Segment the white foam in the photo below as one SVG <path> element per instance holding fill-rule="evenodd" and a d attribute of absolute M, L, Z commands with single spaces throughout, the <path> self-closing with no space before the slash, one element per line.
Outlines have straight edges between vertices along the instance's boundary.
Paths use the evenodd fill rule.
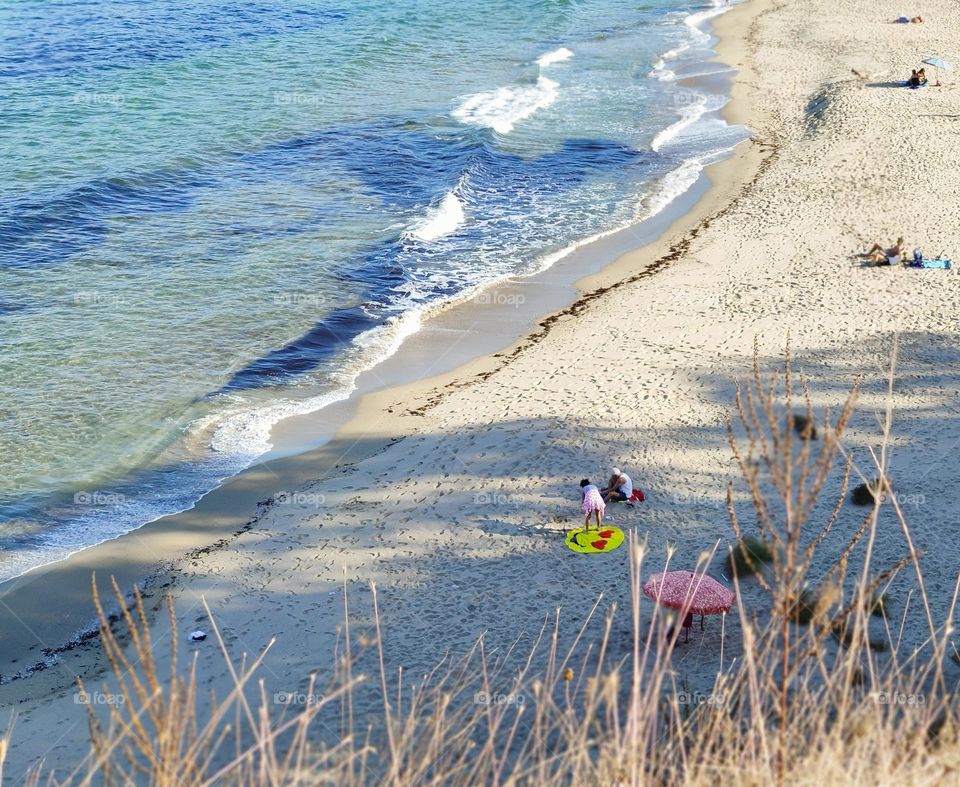
<path fill-rule="evenodd" d="M 683 97 L 686 102 L 682 109 L 678 120 L 658 133 L 651 143 L 651 149 L 656 152 L 660 152 L 672 143 L 706 114 L 721 109 L 728 101 L 727 97 L 714 94 L 700 94 L 690 92 L 678 94 L 678 98 Z"/>
<path fill-rule="evenodd" d="M 430 242 L 449 235 L 465 222 L 465 216 L 463 206 L 457 194 L 457 188 L 446 194 L 441 202 L 429 208 L 424 216 L 416 222 L 403 234 L 403 238 Z"/>
<path fill-rule="evenodd" d="M 691 188 L 699 178 L 704 168 L 704 162 L 700 159 L 688 159 L 662 179 L 657 190 L 642 201 L 642 212 L 640 218 L 644 220 L 654 217 L 665 209 L 675 200 Z"/>
<path fill-rule="evenodd" d="M 501 134 L 509 134 L 517 123 L 555 102 L 558 96 L 558 83 L 543 75 L 542 70 L 573 57 L 573 52 L 564 46 L 541 55 L 536 62 L 541 70 L 535 85 L 519 86 L 507 86 L 473 95 L 467 98 L 451 113 L 454 118 L 467 124 L 491 129 Z"/>
<path fill-rule="evenodd" d="M 696 46 L 706 46 L 712 37 L 701 28 L 704 23 L 728 11 L 734 3 L 728 3 L 723 0 L 714 0 L 713 7 L 703 11 L 686 16 L 683 21 L 690 34 L 689 39 L 664 53 L 653 66 L 650 76 L 663 81 L 673 81 L 677 74 L 666 65 L 668 61 L 676 60 L 685 52 Z"/>
<path fill-rule="evenodd" d="M 539 110 L 551 105 L 558 97 L 558 83 L 542 75 L 540 75 L 535 85 L 502 87 L 492 91 L 483 92 L 467 98 L 451 115 L 466 124 L 492 129 L 501 134 L 509 134 L 517 123 L 532 115 Z"/>
<path fill-rule="evenodd" d="M 573 57 L 573 52 L 564 46 L 544 54 L 536 62 L 541 69 L 546 68 L 556 63 L 561 62 Z"/>
<path fill-rule="evenodd" d="M 693 96 L 691 102 L 684 107 L 678 120 L 658 133 L 651 143 L 651 149 L 656 152 L 660 152 L 663 147 L 667 145 L 685 129 L 698 121 L 706 111 L 706 96 Z"/>

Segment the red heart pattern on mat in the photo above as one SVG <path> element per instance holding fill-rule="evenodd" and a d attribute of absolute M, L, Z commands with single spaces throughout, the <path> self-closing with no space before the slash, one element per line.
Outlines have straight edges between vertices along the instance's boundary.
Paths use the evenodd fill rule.
<path fill-rule="evenodd" d="M 607 525 L 601 529 L 593 530 L 586 528 L 579 528 L 568 532 L 565 538 L 565 542 L 568 548 L 575 552 L 583 554 L 604 554 L 612 552 L 620 547 L 624 540 L 624 533 L 613 525 Z"/>

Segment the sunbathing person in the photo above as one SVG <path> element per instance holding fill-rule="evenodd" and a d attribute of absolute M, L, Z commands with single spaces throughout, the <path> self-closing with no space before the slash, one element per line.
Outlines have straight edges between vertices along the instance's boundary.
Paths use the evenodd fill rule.
<path fill-rule="evenodd" d="M 879 244 L 875 244 L 868 252 L 857 255 L 866 261 L 875 265 L 895 265 L 901 262 L 906 240 L 901 236 L 891 248 L 884 248 Z"/>
<path fill-rule="evenodd" d="M 926 85 L 928 81 L 925 73 L 925 69 L 922 68 L 918 71 L 913 69 L 911 76 L 907 82 L 907 86 L 911 88 L 918 88 Z"/>

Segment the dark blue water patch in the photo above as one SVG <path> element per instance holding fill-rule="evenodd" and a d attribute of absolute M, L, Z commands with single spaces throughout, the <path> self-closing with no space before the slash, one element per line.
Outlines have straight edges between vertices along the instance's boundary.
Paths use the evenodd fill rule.
<path fill-rule="evenodd" d="M 200 173 L 184 170 L 158 172 L 95 180 L 66 193 L 39 200 L 21 201 L 8 206 L 0 206 L 0 268 L 25 268 L 63 263 L 72 255 L 96 244 L 106 236 L 108 219 L 115 216 L 166 213 L 185 210 L 193 203 L 191 192 L 213 182 Z"/>
<path fill-rule="evenodd" d="M 380 324 L 382 320 L 361 306 L 338 309 L 296 340 L 281 348 L 270 352 L 241 369 L 220 392 L 227 392 L 255 388 L 274 383 L 282 383 L 312 371 L 341 353 L 356 337 Z"/>
<path fill-rule="evenodd" d="M 420 206 L 450 189 L 483 145 L 478 132 L 466 130 L 441 135 L 429 132 L 422 125 L 388 118 L 323 130 L 281 142 L 242 156 L 242 161 L 250 166 L 252 172 L 299 173 L 304 167 L 317 166 L 346 170 L 364 185 L 367 192 L 377 196 L 385 205 L 403 209 Z"/>
<path fill-rule="evenodd" d="M 5 45 L 0 53 L 0 77 L 31 77 L 65 73 L 132 68 L 146 64 L 177 59 L 201 50 L 228 46 L 246 39 L 303 32 L 336 23 L 346 18 L 346 12 L 325 3 L 235 2 L 177 2 L 173 0 L 116 0 L 112 2 L 46 2 L 19 3 L 4 12 Z"/>
<path fill-rule="evenodd" d="M 31 305 L 25 303 L 2 300 L 0 300 L 0 317 L 7 315 L 29 310 Z"/>
<path fill-rule="evenodd" d="M 520 187 L 542 191 L 564 189 L 581 183 L 587 175 L 640 165 L 647 169 L 664 159 L 657 153 L 636 150 L 614 141 L 598 139 L 567 139 L 558 150 L 535 157 L 525 157 L 502 150 L 494 144 L 492 134 L 484 130 L 469 129 L 437 134 L 422 127 L 414 128 L 407 122 L 386 119 L 380 121 L 336 128 L 281 142 L 241 157 L 256 172 L 298 172 L 305 166 L 325 166 L 347 171 L 387 206 L 406 210 L 425 206 L 448 192 L 462 175 L 469 171 L 473 185 L 480 189 L 501 190 L 513 198 Z"/>
<path fill-rule="evenodd" d="M 559 150 L 529 158 L 498 149 L 487 132 L 449 138 L 383 126 L 376 135 L 341 129 L 292 140 L 253 155 L 259 167 L 281 156 L 281 151 L 297 150 L 301 156 L 327 160 L 332 157 L 370 191 L 386 202 L 422 209 L 451 190 L 467 171 L 472 191 L 481 195 L 481 204 L 471 207 L 471 212 L 494 216 L 461 228 L 438 244 L 419 242 L 400 235 L 375 245 L 356 262 L 339 269 L 337 274 L 352 293 L 360 285 L 362 305 L 334 311 L 295 341 L 256 360 L 242 369 L 217 393 L 292 382 L 300 376 L 321 368 L 361 333 L 382 324 L 398 310 L 401 297 L 408 308 L 457 295 L 475 282 L 463 282 L 448 262 L 468 254 L 479 242 L 491 247 L 506 238 L 517 238 L 521 223 L 548 199 L 559 197 L 583 183 L 588 176 L 614 171 L 645 179 L 667 172 L 670 163 L 657 153 L 636 150 L 613 141 L 593 139 L 566 140 Z M 403 287 L 415 283 L 415 297 Z"/>

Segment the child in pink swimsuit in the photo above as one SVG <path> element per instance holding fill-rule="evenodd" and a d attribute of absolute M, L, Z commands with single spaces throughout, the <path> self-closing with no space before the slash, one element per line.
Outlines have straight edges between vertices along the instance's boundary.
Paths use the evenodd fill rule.
<path fill-rule="evenodd" d="M 580 483 L 582 499 L 581 508 L 585 516 L 585 522 L 584 527 L 589 529 L 590 514 L 594 514 L 596 529 L 600 530 L 603 515 L 605 510 L 605 504 L 597 486 L 593 484 L 587 479 L 583 479 Z"/>

